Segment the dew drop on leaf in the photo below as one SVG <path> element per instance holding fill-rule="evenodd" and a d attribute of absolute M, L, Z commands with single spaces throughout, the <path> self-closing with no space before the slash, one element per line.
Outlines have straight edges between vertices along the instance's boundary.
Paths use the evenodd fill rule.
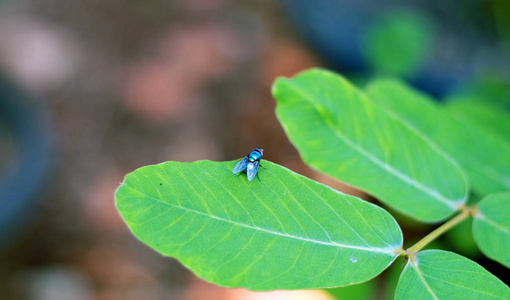
<path fill-rule="evenodd" d="M 357 262 L 357 258 L 354 256 L 350 256 L 349 259 L 352 263 L 356 263 Z"/>

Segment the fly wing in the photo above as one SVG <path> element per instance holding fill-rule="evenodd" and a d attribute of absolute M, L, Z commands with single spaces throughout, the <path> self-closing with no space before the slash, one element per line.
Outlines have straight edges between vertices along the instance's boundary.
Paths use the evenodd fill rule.
<path fill-rule="evenodd" d="M 255 177 L 257 174 L 259 167 L 260 161 L 257 160 L 257 161 L 250 163 L 247 166 L 247 177 L 249 181 L 252 181 Z"/>
<path fill-rule="evenodd" d="M 245 156 L 238 162 L 237 162 L 232 171 L 234 173 L 238 173 L 245 170 L 247 167 L 249 160 L 247 156 Z"/>

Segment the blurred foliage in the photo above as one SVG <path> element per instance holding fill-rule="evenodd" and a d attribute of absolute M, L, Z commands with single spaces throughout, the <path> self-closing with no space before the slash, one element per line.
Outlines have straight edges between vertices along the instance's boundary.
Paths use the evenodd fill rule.
<path fill-rule="evenodd" d="M 395 290 L 401 273 L 404 267 L 405 261 L 401 259 L 397 259 L 395 263 L 394 263 L 386 270 L 384 274 L 385 280 L 385 284 L 383 292 L 383 296 L 382 299 L 389 300 L 394 299 Z"/>
<path fill-rule="evenodd" d="M 461 99 L 469 99 L 469 97 L 473 97 L 482 99 L 488 103 L 501 107 L 502 106 L 508 106 L 510 101 L 510 84 L 507 78 L 500 74 L 486 74 L 474 79 L 471 83 L 466 85 L 449 98 L 450 101 L 454 98 Z"/>
<path fill-rule="evenodd" d="M 510 1 L 506 0 L 492 0 L 494 14 L 496 26 L 499 34 L 502 46 L 509 54 L 510 52 Z"/>
<path fill-rule="evenodd" d="M 410 76 L 422 66 L 430 52 L 433 39 L 433 32 L 431 24 L 422 16 L 416 12 L 406 11 L 396 11 L 384 15 L 380 18 L 374 21 L 368 29 L 366 36 L 366 42 L 365 53 L 367 61 L 377 72 L 390 75 L 399 76 Z"/>
<path fill-rule="evenodd" d="M 482 128 L 489 134 L 495 135 L 499 138 L 510 141 L 510 116 L 507 111 L 503 110 L 499 107 L 492 105 L 491 103 L 480 98 L 470 97 L 455 97 L 452 101 L 446 102 L 445 109 L 455 117 L 466 121 Z"/>
<path fill-rule="evenodd" d="M 377 279 L 373 279 L 360 284 L 351 285 L 344 287 L 325 289 L 324 290 L 336 299 L 339 300 L 364 300 L 375 299 L 376 294 L 376 290 L 377 284 L 376 286 Z"/>

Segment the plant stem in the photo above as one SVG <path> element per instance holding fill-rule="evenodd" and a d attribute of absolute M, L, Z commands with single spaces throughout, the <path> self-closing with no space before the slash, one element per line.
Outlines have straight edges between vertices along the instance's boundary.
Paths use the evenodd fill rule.
<path fill-rule="evenodd" d="M 414 245 L 405 252 L 412 253 L 416 253 L 419 251 L 429 243 L 448 230 L 454 226 L 468 217 L 470 213 L 468 209 L 464 209 L 460 214 L 453 218 L 436 229 L 427 235 Z"/>

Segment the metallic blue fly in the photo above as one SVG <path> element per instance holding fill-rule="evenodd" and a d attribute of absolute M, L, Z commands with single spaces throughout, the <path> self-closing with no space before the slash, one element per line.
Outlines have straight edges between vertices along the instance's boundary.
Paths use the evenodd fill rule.
<path fill-rule="evenodd" d="M 245 172 L 249 181 L 252 181 L 257 175 L 260 164 L 260 160 L 263 155 L 263 149 L 255 148 L 250 154 L 244 157 L 238 162 L 236 164 L 233 169 L 233 173 Z"/>

